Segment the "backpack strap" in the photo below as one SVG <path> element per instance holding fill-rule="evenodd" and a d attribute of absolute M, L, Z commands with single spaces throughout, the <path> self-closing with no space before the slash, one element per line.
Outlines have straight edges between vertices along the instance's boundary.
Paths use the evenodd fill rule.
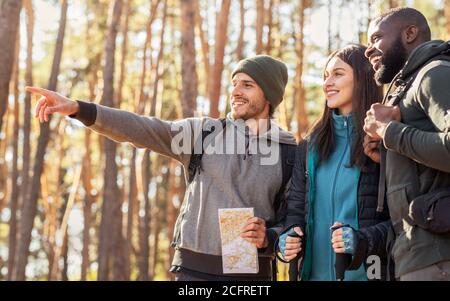
<path fill-rule="evenodd" d="M 197 172 L 200 173 L 201 169 L 202 171 L 201 163 L 204 151 L 204 147 L 203 143 L 204 143 L 206 137 L 216 130 L 215 129 L 214 125 L 213 127 L 212 125 L 211 130 L 202 130 L 202 135 L 200 140 L 200 138 L 195 141 L 195 144 L 193 149 L 188 168 L 188 185 L 191 184 L 194 179 Z M 220 121 L 223 129 L 226 127 L 226 119 L 221 117 Z M 196 146 L 201 143 L 197 149 L 199 148 L 201 149 L 201 153 L 197 154 L 194 152 L 195 146 Z"/>
<path fill-rule="evenodd" d="M 291 179 L 293 167 L 295 163 L 295 159 L 296 145 L 284 144 L 280 144 L 280 157 L 282 165 L 282 182 L 279 190 L 275 198 L 274 207 L 277 217 L 277 222 L 279 222 L 281 217 L 278 215 L 280 210 L 283 209 L 284 196 L 290 180 Z"/>
<path fill-rule="evenodd" d="M 274 224 L 281 222 L 285 216 L 287 207 L 287 203 L 285 198 L 286 190 L 288 190 L 289 185 L 292 174 L 293 167 L 295 163 L 295 159 L 296 145 L 284 144 L 280 144 L 280 158 L 282 165 L 282 182 L 279 190 L 275 197 L 274 206 L 275 214 L 276 218 Z M 277 265 L 277 261 L 276 256 L 272 261 L 272 280 L 277 282 L 277 276 L 278 270 Z"/>

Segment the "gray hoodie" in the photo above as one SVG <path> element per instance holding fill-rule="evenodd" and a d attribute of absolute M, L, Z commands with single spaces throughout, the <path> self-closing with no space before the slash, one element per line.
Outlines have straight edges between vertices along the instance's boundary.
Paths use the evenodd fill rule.
<path fill-rule="evenodd" d="M 257 140 L 269 143 L 279 149 L 279 143 L 295 145 L 296 141 L 291 133 L 284 131 L 271 120 L 272 136 L 269 131 L 259 136 L 250 135 L 243 151 L 236 146 L 232 154 L 209 154 L 205 151 L 202 160 L 202 171 L 197 173 L 192 183 L 188 186 L 177 222 L 174 244 L 176 249 L 192 251 L 196 253 L 217 256 L 221 256 L 221 245 L 218 214 L 218 208 L 236 208 L 253 207 L 255 216 L 262 218 L 267 222 L 273 222 L 275 218 L 273 204 L 276 195 L 280 188 L 282 179 L 282 167 L 278 152 L 275 164 L 260 164 L 269 157 L 259 150 L 255 153 L 252 147 Z M 128 112 L 99 105 L 95 105 L 97 112 L 95 123 L 88 127 L 93 130 L 117 142 L 129 142 L 139 148 L 146 148 L 182 162 L 187 180 L 187 170 L 190 159 L 190 154 L 181 152 L 179 140 L 191 143 L 185 149 L 191 150 L 194 144 L 201 134 L 201 127 L 212 122 L 217 124 L 217 120 L 209 118 L 192 118 L 175 121 L 166 121 L 153 117 L 147 117 Z M 246 136 L 240 122 L 232 119 L 228 114 L 226 121 L 226 128 L 224 132 L 221 128 L 211 134 L 210 141 L 228 141 L 228 133 L 234 133 L 240 138 Z M 267 255 L 272 255 L 270 250 Z"/>

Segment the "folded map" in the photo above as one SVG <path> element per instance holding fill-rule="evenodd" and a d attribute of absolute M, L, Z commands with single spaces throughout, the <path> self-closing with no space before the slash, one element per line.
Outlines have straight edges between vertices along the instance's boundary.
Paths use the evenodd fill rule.
<path fill-rule="evenodd" d="M 223 274 L 237 273 L 258 273 L 258 255 L 256 246 L 245 240 L 240 236 L 244 227 L 247 223 L 248 219 L 254 216 L 253 208 L 229 208 L 225 209 L 219 209 L 219 218 L 221 238 L 222 248 Z"/>

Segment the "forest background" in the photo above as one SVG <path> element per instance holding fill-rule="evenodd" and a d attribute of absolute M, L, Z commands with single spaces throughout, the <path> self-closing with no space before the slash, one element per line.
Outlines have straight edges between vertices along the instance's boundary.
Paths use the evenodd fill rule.
<path fill-rule="evenodd" d="M 229 110 L 230 72 L 240 59 L 262 53 L 278 57 L 289 66 L 289 79 L 284 100 L 274 115 L 278 123 L 301 139 L 316 119 L 325 104 L 321 87 L 322 71 L 328 54 L 350 43 L 367 43 L 367 28 L 371 19 L 390 8 L 407 5 L 418 9 L 427 17 L 435 39 L 450 40 L 450 0 L 391 1 L 379 0 L 56 0 L 0 0 L 0 280 L 169 280 L 173 277 L 168 271 L 173 254 L 170 243 L 176 218 L 184 195 L 185 185 L 182 168 L 178 163 L 148 150 L 136 149 L 128 144 L 116 144 L 88 130 L 79 121 L 54 116 L 49 123 L 39 124 L 33 112 L 37 99 L 24 92 L 24 85 L 35 85 L 57 91 L 72 98 L 86 100 L 147 115 L 172 120 L 195 116 L 224 117 Z M 286 279 L 286 266 L 281 264 L 279 279 Z"/>

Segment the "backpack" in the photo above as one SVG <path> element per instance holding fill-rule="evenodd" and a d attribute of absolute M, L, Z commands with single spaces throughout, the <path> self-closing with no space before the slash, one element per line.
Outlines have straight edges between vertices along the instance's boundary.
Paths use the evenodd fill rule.
<path fill-rule="evenodd" d="M 293 166 L 295 162 L 295 157 L 296 145 L 284 144 L 280 143 L 280 155 L 282 162 L 282 182 L 280 188 L 275 197 L 274 206 L 275 215 L 276 217 L 274 223 L 269 223 L 265 226 L 268 228 L 275 226 L 283 221 L 287 212 L 287 204 L 285 196 L 287 191 L 289 188 L 289 182 L 291 178 Z M 195 145 L 202 142 L 201 149 L 201 153 L 197 154 L 193 152 L 192 153 L 188 167 L 188 186 L 192 183 L 196 174 L 201 172 L 203 170 L 201 164 L 204 150 L 203 147 L 203 143 L 206 137 L 216 130 L 213 125 L 210 130 L 202 130 L 201 139 L 197 139 Z M 276 257 L 272 261 L 272 277 L 275 282 L 277 275 Z M 226 128 L 226 121 L 225 117 L 220 119 L 223 130 Z"/>

